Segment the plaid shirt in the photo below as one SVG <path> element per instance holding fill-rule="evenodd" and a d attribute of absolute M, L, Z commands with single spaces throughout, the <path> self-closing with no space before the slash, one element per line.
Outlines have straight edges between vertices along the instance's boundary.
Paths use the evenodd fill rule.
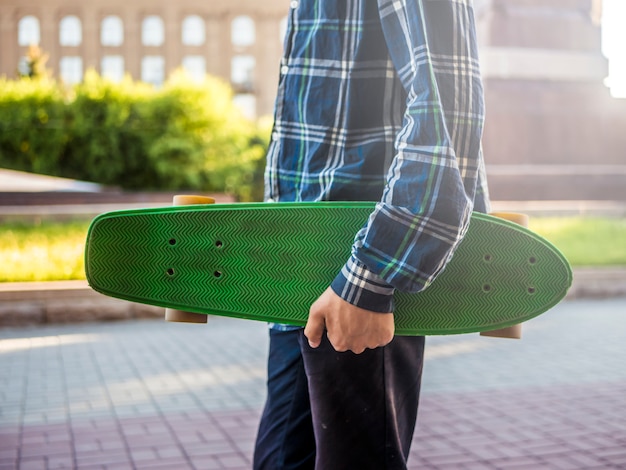
<path fill-rule="evenodd" d="M 355 239 L 351 257 L 332 283 L 333 290 L 346 301 L 371 311 L 392 312 L 394 289 L 417 292 L 429 286 L 450 259 L 468 227 L 471 210 L 487 211 L 488 202 L 481 147 L 484 105 L 471 0 L 293 0 L 291 5 L 275 111 L 275 122 L 267 158 L 266 179 L 266 200 L 283 201 L 358 200 L 378 201 L 376 208 Z"/>

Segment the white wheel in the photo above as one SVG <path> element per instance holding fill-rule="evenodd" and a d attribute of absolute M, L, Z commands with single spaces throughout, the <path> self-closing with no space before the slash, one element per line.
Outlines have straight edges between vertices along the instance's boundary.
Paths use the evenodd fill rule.
<path fill-rule="evenodd" d="M 165 320 L 169 322 L 196 323 L 207 323 L 208 319 L 207 315 L 167 308 L 165 312 Z M 173 199 L 173 205 L 176 206 L 203 204 L 211 204 L 216 203 L 214 199 L 210 197 L 193 195 L 175 195 Z"/>
<path fill-rule="evenodd" d="M 482 336 L 517 339 L 521 339 L 522 335 L 522 324 L 518 324 L 510 327 L 491 331 L 481 332 L 480 335 Z M 508 212 L 495 212 L 490 214 L 495 217 L 501 218 L 515 223 L 527 228 L 529 223 L 529 218 L 527 214 Z"/>

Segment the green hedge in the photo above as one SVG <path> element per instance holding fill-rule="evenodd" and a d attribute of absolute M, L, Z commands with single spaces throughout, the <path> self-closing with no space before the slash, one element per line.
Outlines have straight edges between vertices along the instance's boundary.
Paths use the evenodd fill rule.
<path fill-rule="evenodd" d="M 114 83 L 89 70 L 83 82 L 68 91 L 54 81 L 23 79 L 16 81 L 0 79 L 0 167 L 79 179 L 134 190 L 188 190 L 228 192 L 243 200 L 258 200 L 262 195 L 262 174 L 269 126 L 247 121 L 232 103 L 232 90 L 224 83 L 210 76 L 202 83 L 194 82 L 181 72 L 176 73 L 159 89 L 127 78 L 121 83 Z"/>
<path fill-rule="evenodd" d="M 0 167 L 31 171 L 37 173 L 56 174 L 67 140 L 66 117 L 67 111 L 62 91 L 55 83 L 47 80 L 34 81 L 29 79 L 16 81 L 0 80 Z"/>

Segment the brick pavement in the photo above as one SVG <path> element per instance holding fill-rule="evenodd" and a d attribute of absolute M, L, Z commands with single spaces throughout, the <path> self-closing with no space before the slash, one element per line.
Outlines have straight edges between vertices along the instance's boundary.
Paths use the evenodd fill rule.
<path fill-rule="evenodd" d="M 265 364 L 267 342 L 264 324 L 215 318 L 207 326 L 170 324 L 155 320 L 0 329 L 0 469 L 249 469 L 254 436 L 264 396 Z M 525 325 L 523 341 L 484 338 L 474 335 L 429 338 L 421 407 L 410 462 L 411 469 L 626 469 L 626 321 L 626 298 L 601 301 L 571 300 Z"/>

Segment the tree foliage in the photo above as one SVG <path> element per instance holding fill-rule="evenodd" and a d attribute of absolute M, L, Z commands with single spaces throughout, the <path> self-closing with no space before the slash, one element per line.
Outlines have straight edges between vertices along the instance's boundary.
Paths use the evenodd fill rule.
<path fill-rule="evenodd" d="M 262 170 L 269 125 L 248 121 L 232 103 L 232 92 L 229 86 L 216 78 L 207 77 L 201 84 L 192 80 L 182 72 L 177 72 L 159 89 L 126 77 L 120 84 L 103 78 L 93 71 L 87 71 L 83 82 L 69 89 L 47 78 L 25 78 L 15 81 L 0 79 L 0 167 L 74 178 L 134 190 L 188 190 L 228 192 L 243 200 L 257 200 L 262 197 Z"/>

